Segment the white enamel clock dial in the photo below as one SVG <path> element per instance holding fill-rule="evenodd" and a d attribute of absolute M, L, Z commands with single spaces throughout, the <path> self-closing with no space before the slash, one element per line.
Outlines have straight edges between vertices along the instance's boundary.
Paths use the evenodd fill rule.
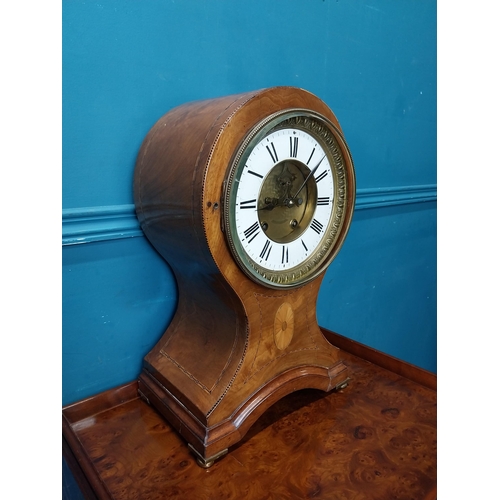
<path fill-rule="evenodd" d="M 227 237 L 233 255 L 244 272 L 255 281 L 272 288 L 282 288 L 299 286 L 316 277 L 331 261 L 338 250 L 339 230 L 346 218 L 345 207 L 346 157 L 349 153 L 340 133 L 327 119 L 311 111 L 293 110 L 279 113 L 265 120 L 252 130 L 240 148 L 230 168 L 226 182 L 224 214 Z"/>

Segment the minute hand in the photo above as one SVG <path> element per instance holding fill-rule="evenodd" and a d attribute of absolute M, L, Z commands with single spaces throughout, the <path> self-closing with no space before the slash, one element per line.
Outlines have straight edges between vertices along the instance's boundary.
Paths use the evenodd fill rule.
<path fill-rule="evenodd" d="M 312 176 L 313 176 L 316 171 L 326 156 L 326 153 L 317 164 L 311 171 L 306 178 L 300 187 L 292 198 L 293 199 L 295 199 L 306 184 L 310 178 Z"/>

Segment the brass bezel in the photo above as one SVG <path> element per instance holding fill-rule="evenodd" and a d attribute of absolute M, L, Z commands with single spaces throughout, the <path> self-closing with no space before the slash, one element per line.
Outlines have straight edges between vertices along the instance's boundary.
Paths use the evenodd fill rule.
<path fill-rule="evenodd" d="M 255 282 L 273 289 L 286 289 L 300 287 L 314 279 L 324 271 L 336 256 L 342 245 L 351 222 L 354 208 L 355 186 L 355 172 L 351 154 L 342 133 L 332 122 L 322 115 L 311 110 L 295 108 L 279 111 L 267 117 L 252 128 L 237 149 L 228 167 L 223 189 L 223 204 L 222 209 L 223 225 L 228 245 L 232 254 L 242 271 Z M 281 128 L 295 128 L 311 134 L 321 143 L 329 158 L 334 178 L 334 203 L 327 230 L 315 251 L 299 265 L 283 271 L 272 271 L 261 266 L 248 256 L 236 235 L 236 229 L 234 225 L 235 195 L 234 181 L 242 170 L 246 160 L 253 148 L 267 135 Z M 345 198 L 351 193 L 351 201 Z"/>

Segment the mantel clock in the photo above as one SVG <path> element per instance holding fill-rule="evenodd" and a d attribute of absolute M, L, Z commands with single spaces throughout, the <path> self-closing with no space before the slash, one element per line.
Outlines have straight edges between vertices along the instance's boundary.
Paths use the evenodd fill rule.
<path fill-rule="evenodd" d="M 255 420 L 278 399 L 298 389 L 313 388 L 329 391 L 344 385 L 349 375 L 336 347 L 325 340 L 316 321 L 316 304 L 319 287 L 326 270 L 342 246 L 352 220 L 355 198 L 355 176 L 353 162 L 338 120 L 325 103 L 307 91 L 291 87 L 277 87 L 185 104 L 166 113 L 150 130 L 141 147 L 135 167 L 134 192 L 137 215 L 145 235 L 170 266 L 178 284 L 178 306 L 171 324 L 145 359 L 139 382 L 140 395 L 156 408 L 186 440 L 202 465 L 209 466 L 240 440 Z"/>

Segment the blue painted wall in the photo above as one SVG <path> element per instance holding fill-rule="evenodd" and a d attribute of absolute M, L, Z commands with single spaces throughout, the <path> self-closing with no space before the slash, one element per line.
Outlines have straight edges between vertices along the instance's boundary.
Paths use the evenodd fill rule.
<path fill-rule="evenodd" d="M 318 319 L 321 325 L 434 372 L 436 368 L 436 0 L 253 0 L 249 2 L 222 0 L 103 0 L 99 1 L 63 0 L 63 405 L 134 379 L 139 374 L 142 358 L 160 337 L 174 313 L 177 298 L 175 281 L 169 268 L 142 235 L 134 215 L 132 181 L 135 158 L 145 134 L 162 114 L 184 102 L 278 85 L 291 85 L 305 88 L 322 98 L 336 113 L 353 154 L 357 173 L 358 199 L 352 227 L 343 249 L 328 271 L 321 288 L 318 305 Z"/>

